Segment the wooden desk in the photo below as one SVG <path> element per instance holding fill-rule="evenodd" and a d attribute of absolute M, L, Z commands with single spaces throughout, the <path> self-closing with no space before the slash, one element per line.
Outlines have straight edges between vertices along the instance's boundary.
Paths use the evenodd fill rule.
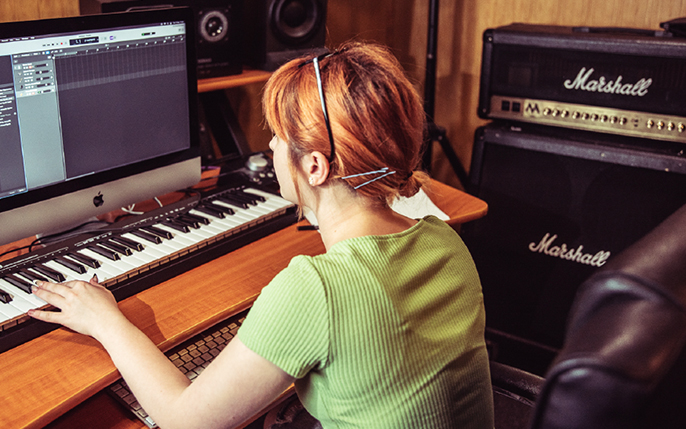
<path fill-rule="evenodd" d="M 91 338 L 61 328 L 0 355 L 0 394 L 2 406 L 0 410 L 0 428 L 37 428 L 49 425 L 54 429 L 83 427 L 96 428 L 146 428 L 143 424 L 131 417 L 102 390 L 119 378 L 119 374 L 103 348 Z M 298 254 L 315 255 L 325 251 L 317 231 L 298 231 L 294 225 L 273 234 L 205 264 L 120 302 L 120 307 L 124 314 L 163 350 L 167 350 L 186 339 L 226 318 L 251 306 L 263 287 Z M 455 225 L 484 215 L 487 210 L 486 203 L 467 194 L 434 181 L 430 194 L 438 206 L 452 218 L 451 224 Z"/>

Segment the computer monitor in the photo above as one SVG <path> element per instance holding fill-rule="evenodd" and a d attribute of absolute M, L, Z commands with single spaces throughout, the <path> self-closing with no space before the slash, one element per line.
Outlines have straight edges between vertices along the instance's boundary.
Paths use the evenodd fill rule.
<path fill-rule="evenodd" d="M 98 215 L 192 185 L 200 181 L 201 163 L 198 147 L 196 60 L 194 52 L 194 17 L 188 8 L 175 8 L 138 12 L 108 14 L 0 24 L 0 245 L 24 238 L 72 228 Z"/>

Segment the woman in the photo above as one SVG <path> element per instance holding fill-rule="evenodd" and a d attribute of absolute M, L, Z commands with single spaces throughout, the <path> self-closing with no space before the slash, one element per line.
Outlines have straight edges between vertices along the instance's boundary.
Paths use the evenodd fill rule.
<path fill-rule="evenodd" d="M 133 326 L 119 311 L 111 293 L 94 283 L 39 284 L 33 293 L 59 308 L 61 312 L 31 311 L 31 317 L 61 324 L 100 340 L 143 407 L 161 427 L 233 427 L 253 415 L 294 382 L 300 400 L 324 428 L 488 428 L 493 426 L 491 386 L 483 334 L 485 317 L 479 279 L 470 256 L 460 238 L 448 225 L 431 216 L 417 221 L 398 214 L 388 206 L 397 196 L 412 196 L 426 182 L 426 174 L 414 171 L 419 162 L 424 122 L 421 102 L 396 59 L 382 47 L 351 42 L 332 54 L 290 61 L 274 73 L 264 89 L 263 104 L 266 120 L 275 135 L 270 144 L 283 197 L 314 213 L 327 251 L 324 255 L 296 257 L 261 293 L 234 340 L 191 385 L 143 333 Z"/>

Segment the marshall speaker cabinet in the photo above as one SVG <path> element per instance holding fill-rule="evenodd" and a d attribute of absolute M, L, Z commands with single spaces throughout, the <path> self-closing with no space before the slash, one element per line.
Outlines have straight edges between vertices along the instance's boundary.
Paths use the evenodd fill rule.
<path fill-rule="evenodd" d="M 481 277 L 487 314 L 487 335 L 496 359 L 542 375 L 562 344 L 567 316 L 578 286 L 599 267 L 645 234 L 686 202 L 686 165 L 681 144 L 530 124 L 497 121 L 477 130 L 469 184 L 470 192 L 489 203 L 489 212 L 486 217 L 463 225 L 462 235 L 473 256 Z M 506 93 L 510 101 L 529 99 Z M 627 83 L 638 74 L 624 72 Z M 539 92 L 541 98 L 553 99 L 548 92 Z M 529 71 L 532 65 L 522 56 L 523 63 Z M 597 71 L 595 63 L 588 66 Z M 569 94 L 564 100 L 573 100 Z"/>
<path fill-rule="evenodd" d="M 686 38 L 674 37 L 670 32 L 629 29 L 549 26 L 515 24 L 485 31 L 484 37 L 480 95 L 478 113 L 481 118 L 501 119 L 526 122 L 657 140 L 686 143 Z"/>
<path fill-rule="evenodd" d="M 198 78 L 205 78 L 237 74 L 242 72 L 242 58 L 241 54 L 242 38 L 240 29 L 243 0 L 79 0 L 81 14 L 87 14 L 128 11 L 144 9 L 183 6 L 192 7 L 196 15 L 196 49 L 198 60 Z"/>

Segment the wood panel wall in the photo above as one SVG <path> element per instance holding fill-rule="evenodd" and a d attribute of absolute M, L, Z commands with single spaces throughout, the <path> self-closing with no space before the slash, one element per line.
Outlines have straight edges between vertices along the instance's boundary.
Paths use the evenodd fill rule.
<path fill-rule="evenodd" d="M 446 128 L 449 139 L 465 168 L 469 169 L 475 128 L 485 123 L 476 115 L 481 60 L 482 34 L 485 29 L 516 22 L 565 25 L 618 26 L 659 29 L 659 23 L 678 17 L 686 17 L 686 0 L 442 0 L 439 9 L 435 122 Z M 327 43 L 333 47 L 348 39 L 369 40 L 389 45 L 404 65 L 422 95 L 425 70 L 429 0 L 328 0 Z M 4 21 L 74 15 L 78 14 L 78 0 L 0 0 L 0 21 Z M 263 129 L 259 104 L 260 85 L 229 90 L 229 94 L 254 150 L 266 150 L 269 136 Z M 455 186 L 459 185 L 439 146 L 434 147 L 433 176 Z M 247 6 L 256 0 L 245 0 Z"/>

